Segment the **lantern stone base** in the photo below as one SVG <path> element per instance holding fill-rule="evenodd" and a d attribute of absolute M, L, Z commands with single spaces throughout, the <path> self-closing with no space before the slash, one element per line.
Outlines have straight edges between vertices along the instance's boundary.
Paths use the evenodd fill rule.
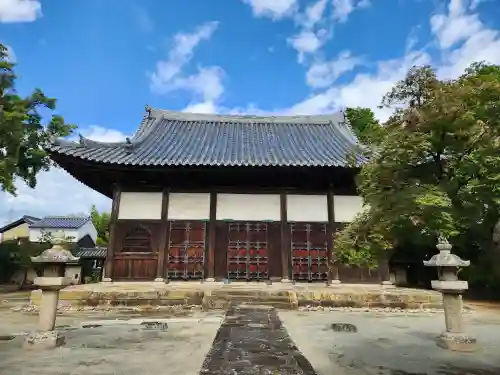
<path fill-rule="evenodd" d="M 381 284 L 383 289 L 392 289 L 396 288 L 396 285 L 392 282 L 388 280 L 384 280 L 386 281 L 382 281 Z"/>
<path fill-rule="evenodd" d="M 23 344 L 23 348 L 27 350 L 44 350 L 53 349 L 61 346 L 65 344 L 65 337 L 56 331 L 48 331 L 44 332 L 35 332 L 28 335 Z"/>
<path fill-rule="evenodd" d="M 476 350 L 476 339 L 462 333 L 454 333 L 446 332 L 437 337 L 437 345 L 445 349 L 460 352 L 472 352 Z"/>

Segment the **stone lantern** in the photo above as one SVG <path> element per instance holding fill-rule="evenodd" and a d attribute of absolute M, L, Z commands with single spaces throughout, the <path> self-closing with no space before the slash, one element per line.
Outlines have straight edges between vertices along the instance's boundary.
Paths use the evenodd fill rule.
<path fill-rule="evenodd" d="M 428 261 L 423 262 L 425 266 L 433 267 L 437 267 L 438 276 L 438 280 L 431 280 L 432 288 L 439 291 L 443 294 L 443 304 L 445 316 L 446 331 L 438 337 L 437 344 L 441 347 L 455 351 L 475 351 L 476 339 L 465 334 L 463 328 L 463 310 L 462 295 L 468 288 L 468 282 L 457 279 L 460 268 L 466 267 L 470 265 L 470 261 L 463 260 L 456 255 L 451 253 L 452 246 L 445 237 L 440 236 L 437 246 L 439 253 L 435 255 Z"/>
<path fill-rule="evenodd" d="M 30 334 L 26 339 L 23 346 L 26 349 L 51 349 L 65 344 L 65 338 L 54 330 L 60 290 L 70 284 L 70 280 L 64 276 L 66 264 L 78 262 L 79 258 L 73 256 L 70 251 L 64 249 L 62 245 L 64 241 L 64 233 L 60 231 L 53 233 L 51 241 L 52 247 L 36 257 L 31 257 L 32 263 L 41 265 L 43 269 L 43 276 L 35 278 L 34 282 L 42 291 L 39 316 L 38 330 Z"/>

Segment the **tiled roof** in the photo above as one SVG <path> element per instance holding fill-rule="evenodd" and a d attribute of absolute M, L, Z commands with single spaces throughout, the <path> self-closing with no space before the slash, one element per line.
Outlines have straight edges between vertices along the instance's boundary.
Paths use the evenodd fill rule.
<path fill-rule="evenodd" d="M 90 218 L 88 217 L 66 217 L 54 216 L 52 217 L 46 217 L 30 225 L 30 228 L 45 228 L 68 229 L 77 229 L 81 227 L 88 222 L 89 222 Z"/>
<path fill-rule="evenodd" d="M 97 247 L 93 248 L 80 248 L 76 251 L 75 255 L 76 257 L 85 258 L 106 258 L 107 252 L 107 248 L 101 247 Z"/>
<path fill-rule="evenodd" d="M 332 115 L 259 117 L 253 116 L 226 116 L 183 113 L 154 109 L 150 109 L 134 136 L 124 142 L 108 143 L 94 141 L 81 137 L 79 143 L 60 140 L 56 141 L 47 149 L 52 153 L 68 155 L 80 159 L 113 164 L 143 166 L 345 166 L 354 155 L 358 164 L 364 163 L 365 159 L 361 154 L 357 139 L 341 113 Z"/>

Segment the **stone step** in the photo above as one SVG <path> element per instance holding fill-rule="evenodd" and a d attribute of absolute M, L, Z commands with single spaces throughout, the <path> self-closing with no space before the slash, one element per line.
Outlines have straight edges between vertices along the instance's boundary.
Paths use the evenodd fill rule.
<path fill-rule="evenodd" d="M 173 288 L 167 285 L 160 289 L 156 288 L 147 289 L 143 287 L 137 290 L 130 288 L 129 290 L 119 289 L 98 284 L 95 291 L 71 288 L 60 291 L 60 305 L 69 308 L 96 307 L 116 308 L 123 307 L 138 307 L 201 306 L 205 309 L 226 309 L 241 303 L 273 306 L 280 309 L 297 309 L 304 306 L 365 308 L 431 309 L 442 308 L 442 298 L 439 293 L 422 290 L 399 289 L 385 290 L 369 290 L 351 287 L 335 287 L 307 290 L 296 289 L 292 290 L 244 288 L 240 287 L 236 289 L 228 287 L 209 289 L 185 289 Z M 34 291 L 31 295 L 31 303 L 36 306 L 40 303 L 41 291 Z"/>

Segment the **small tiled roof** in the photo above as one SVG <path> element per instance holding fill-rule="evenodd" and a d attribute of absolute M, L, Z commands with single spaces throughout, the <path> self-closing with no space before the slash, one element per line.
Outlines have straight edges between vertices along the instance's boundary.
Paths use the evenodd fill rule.
<path fill-rule="evenodd" d="M 26 223 L 29 225 L 31 225 L 36 222 L 40 220 L 41 219 L 28 215 L 24 215 L 24 216 L 17 220 L 13 222 L 9 223 L 4 226 L 0 228 L 0 233 L 3 233 L 22 224 Z"/>
<path fill-rule="evenodd" d="M 90 221 L 90 217 L 68 217 L 54 216 L 50 216 L 42 219 L 30 225 L 30 228 L 44 228 L 67 229 L 77 229 L 81 227 Z"/>
<path fill-rule="evenodd" d="M 56 141 L 46 148 L 49 152 L 95 162 L 123 165 L 140 166 L 253 166 L 257 167 L 274 166 L 303 166 L 307 167 L 346 166 L 353 156 L 359 165 L 365 161 L 354 133 L 342 114 L 310 116 L 270 116 L 266 117 L 248 116 L 229 116 L 175 112 L 148 108 L 147 113 L 135 135 L 124 142 L 109 143 L 93 141 L 80 136 L 80 142 Z"/>
<path fill-rule="evenodd" d="M 107 252 L 107 248 L 101 247 L 97 247 L 93 248 L 80 248 L 76 251 L 75 255 L 76 257 L 85 258 L 106 258 Z"/>

